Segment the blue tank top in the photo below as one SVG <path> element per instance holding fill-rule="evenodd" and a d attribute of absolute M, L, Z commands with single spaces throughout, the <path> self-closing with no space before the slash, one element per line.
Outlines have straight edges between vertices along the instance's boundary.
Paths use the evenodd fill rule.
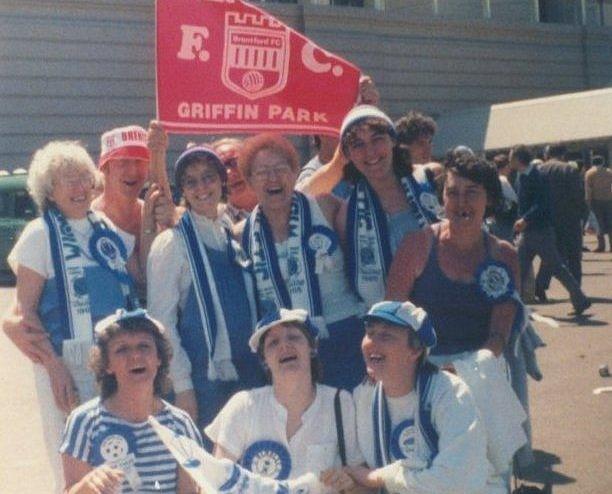
<path fill-rule="evenodd" d="M 414 284 L 410 299 L 415 305 L 423 307 L 430 316 L 437 335 L 437 344 L 432 350 L 432 355 L 443 355 L 475 350 L 483 346 L 488 337 L 492 309 L 492 305 L 485 303 L 480 294 L 476 282 L 462 282 L 449 279 L 440 268 L 438 261 L 438 232 L 435 232 L 428 260 L 423 272 L 417 279 Z M 489 257 L 489 246 L 488 239 L 485 233 L 485 247 L 486 257 Z"/>

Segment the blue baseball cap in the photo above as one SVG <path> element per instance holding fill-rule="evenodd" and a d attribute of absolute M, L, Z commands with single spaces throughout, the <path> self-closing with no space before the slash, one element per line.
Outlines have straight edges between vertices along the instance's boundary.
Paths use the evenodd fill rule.
<path fill-rule="evenodd" d="M 177 179 L 185 165 L 193 159 L 198 158 L 211 161 L 216 167 L 223 183 L 227 180 L 227 172 L 223 162 L 215 150 L 208 146 L 204 145 L 196 145 L 188 148 L 179 156 L 174 165 L 174 177 L 176 185 L 181 186 L 177 183 Z"/>
<path fill-rule="evenodd" d="M 315 340 L 319 333 L 318 329 L 312 322 L 308 315 L 307 311 L 302 309 L 294 309 L 279 308 L 268 313 L 258 322 L 254 331 L 249 340 L 249 346 L 254 354 L 257 352 L 260 340 L 268 330 L 280 324 L 294 322 L 300 323 L 306 327 L 311 337 Z"/>
<path fill-rule="evenodd" d="M 383 301 L 375 304 L 371 307 L 367 314 L 363 316 L 363 321 L 384 321 L 401 327 L 413 329 L 423 346 L 430 348 L 435 347 L 437 340 L 435 330 L 427 313 L 425 310 L 407 301 L 403 302 L 393 301 Z"/>

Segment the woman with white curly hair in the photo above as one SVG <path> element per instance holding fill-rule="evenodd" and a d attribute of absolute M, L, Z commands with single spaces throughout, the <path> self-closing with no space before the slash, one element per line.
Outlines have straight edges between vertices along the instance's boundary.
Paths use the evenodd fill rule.
<path fill-rule="evenodd" d="M 87 367 L 87 356 L 93 343 L 93 324 L 119 308 L 137 305 L 132 288 L 132 279 L 126 267 L 135 265 L 132 260 L 133 240 L 119 235 L 111 222 L 102 213 L 93 213 L 90 209 L 97 172 L 92 159 L 81 144 L 71 141 L 52 141 L 35 153 L 28 173 L 28 188 L 42 215 L 28 224 L 8 257 L 8 261 L 17 278 L 16 299 L 10 314 L 3 323 L 4 331 L 26 357 L 34 363 L 35 382 L 43 420 L 45 437 L 50 456 L 56 462 L 65 416 L 79 403 L 96 395 L 94 377 Z"/>

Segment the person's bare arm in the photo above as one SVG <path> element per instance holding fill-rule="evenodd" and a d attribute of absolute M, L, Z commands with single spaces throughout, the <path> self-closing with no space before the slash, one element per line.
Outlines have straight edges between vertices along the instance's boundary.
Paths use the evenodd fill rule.
<path fill-rule="evenodd" d="M 344 167 L 347 161 L 339 146 L 338 146 L 330 162 L 327 163 L 317 170 L 307 179 L 298 186 L 297 189 L 308 194 L 315 196 L 323 194 L 330 194 L 336 185 L 342 180 Z"/>
<path fill-rule="evenodd" d="M 406 235 L 402 241 L 395 255 L 390 267 L 387 280 L 386 297 L 387 300 L 405 301 L 409 298 L 416 280 L 422 273 L 426 264 L 432 244 L 433 235 L 431 227 L 417 232 Z"/>
<path fill-rule="evenodd" d="M 517 310 L 516 304 L 510 301 L 495 305 L 492 311 L 489 329 L 489 336 L 483 347 L 492 351 L 498 357 L 503 351 L 510 338 L 512 326 Z M 514 247 L 507 242 L 499 240 L 490 236 L 488 241 L 492 242 L 491 249 L 493 257 L 505 264 L 509 267 L 516 284 L 516 289 L 520 292 L 520 281 L 518 257 L 517 253 Z"/>
<path fill-rule="evenodd" d="M 64 494 L 104 494 L 119 491 L 124 476 L 122 471 L 106 465 L 102 465 L 96 468 L 67 454 L 61 454 L 65 481 L 65 487 Z"/>

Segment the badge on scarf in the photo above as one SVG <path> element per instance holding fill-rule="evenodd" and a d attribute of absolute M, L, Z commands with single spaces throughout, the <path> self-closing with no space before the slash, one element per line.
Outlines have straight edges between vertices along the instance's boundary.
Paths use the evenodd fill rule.
<path fill-rule="evenodd" d="M 329 228 L 323 225 L 316 225 L 311 228 L 311 233 L 308 239 L 308 248 L 314 252 L 316 261 L 315 272 L 319 274 L 332 268 L 332 261 L 331 256 L 338 247 L 338 241 L 336 233 Z"/>
<path fill-rule="evenodd" d="M 126 269 L 127 253 L 125 246 L 119 235 L 110 229 L 102 228 L 96 228 L 89 241 L 89 250 L 94 259 L 105 269 L 110 271 L 122 282 L 129 283 L 130 279 Z"/>
<path fill-rule="evenodd" d="M 413 419 L 406 419 L 398 424 L 394 429 L 391 436 L 390 452 L 396 460 L 408 458 L 414 451 L 416 431 Z"/>
<path fill-rule="evenodd" d="M 514 285 L 512 275 L 507 266 L 500 262 L 488 260 L 481 265 L 478 270 L 476 275 L 477 285 L 479 290 L 486 300 L 493 303 L 498 303 L 508 300 L 512 295 L 514 291 Z"/>
<path fill-rule="evenodd" d="M 291 470 L 291 458 L 285 446 L 275 441 L 267 440 L 262 440 L 254 443 L 248 447 L 243 456 L 242 465 L 253 473 L 279 480 L 287 479 Z"/>
<path fill-rule="evenodd" d="M 439 217 L 443 209 L 439 203 L 437 197 L 433 193 L 427 192 L 422 192 L 419 196 L 419 201 L 422 207 L 435 217 Z"/>

